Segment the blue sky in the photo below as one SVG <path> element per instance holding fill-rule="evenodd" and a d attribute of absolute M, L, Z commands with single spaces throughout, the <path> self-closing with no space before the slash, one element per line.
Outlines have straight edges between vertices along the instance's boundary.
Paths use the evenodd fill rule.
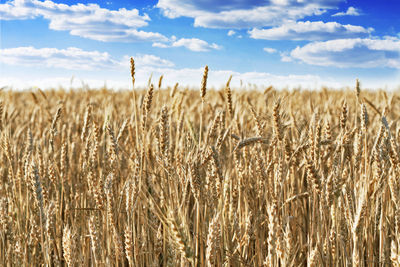
<path fill-rule="evenodd" d="M 219 0 L 100 1 L 22 0 L 0 1 L 0 87 L 9 86 L 16 88 L 69 86 L 78 87 L 84 83 L 92 87 L 106 86 L 116 88 L 130 88 L 129 56 L 135 58 L 137 86 L 146 85 L 151 74 L 154 81 L 164 74 L 164 85 L 172 85 L 178 82 L 182 85 L 199 86 L 205 64 L 209 66 L 209 85 L 218 88 L 225 83 L 229 76 L 233 74 L 232 85 L 245 87 L 262 86 L 319 88 L 323 86 L 336 87 L 353 86 L 356 78 L 360 79 L 364 88 L 400 88 L 400 0 L 362 1 L 322 0 L 240 0 L 225 1 Z"/>

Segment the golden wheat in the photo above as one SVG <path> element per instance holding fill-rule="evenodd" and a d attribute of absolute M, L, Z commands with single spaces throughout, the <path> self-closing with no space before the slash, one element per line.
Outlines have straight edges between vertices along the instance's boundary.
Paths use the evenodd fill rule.
<path fill-rule="evenodd" d="M 206 65 L 200 87 L 200 92 L 181 87 L 162 86 L 163 75 L 159 78 L 158 91 L 150 82 L 147 90 L 136 89 L 132 91 L 82 90 L 70 91 L 52 90 L 33 92 L 0 91 L 0 266 L 245 266 L 399 266 L 400 258 L 400 154 L 399 97 L 397 92 L 370 91 L 362 90 L 358 79 L 354 90 L 339 91 L 324 89 L 319 91 L 279 90 L 269 87 L 263 91 L 246 91 L 231 89 L 230 81 L 220 90 L 207 88 L 208 67 Z M 133 87 L 135 82 L 135 62 L 131 58 L 131 75 Z"/>

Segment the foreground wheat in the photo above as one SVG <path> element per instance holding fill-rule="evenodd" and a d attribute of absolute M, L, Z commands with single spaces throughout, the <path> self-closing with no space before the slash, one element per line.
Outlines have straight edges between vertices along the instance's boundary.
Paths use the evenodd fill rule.
<path fill-rule="evenodd" d="M 231 90 L 229 84 L 222 90 L 206 90 L 206 73 L 201 92 L 178 88 L 163 88 L 160 79 L 158 91 L 151 85 L 148 90 L 130 92 L 92 91 L 0 92 L 0 132 L 1 138 L 0 163 L 0 265 L 130 266 L 348 266 L 383 266 L 400 264 L 400 159 L 399 155 L 400 128 L 397 122 L 400 98 L 394 93 L 361 91 L 358 82 L 356 91 L 279 91 L 269 88 L 264 92 Z"/>

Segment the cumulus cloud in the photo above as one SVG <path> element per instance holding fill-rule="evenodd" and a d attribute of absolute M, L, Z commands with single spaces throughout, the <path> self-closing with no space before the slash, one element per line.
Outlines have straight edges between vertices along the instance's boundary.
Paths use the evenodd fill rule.
<path fill-rule="evenodd" d="M 255 39 L 276 40 L 310 40 L 315 41 L 320 40 L 337 39 L 361 37 L 366 37 L 373 31 L 372 27 L 367 29 L 361 26 L 345 25 L 335 22 L 325 22 L 319 21 L 313 22 L 307 21 L 301 22 L 290 22 L 281 26 L 268 29 L 258 29 L 256 28 L 249 31 L 250 37 Z"/>
<path fill-rule="evenodd" d="M 141 15 L 137 9 L 130 10 L 123 8 L 116 10 L 111 10 L 103 8 L 96 4 L 81 4 L 69 5 L 56 3 L 50 0 L 43 1 L 35 0 L 13 0 L 0 5 L 0 20 L 30 19 L 40 17 L 49 20 L 49 28 L 53 30 L 59 30 L 68 31 L 73 35 L 100 41 L 118 41 L 122 42 L 143 41 L 167 41 L 168 38 L 159 33 L 137 30 L 141 27 L 147 26 L 150 19 L 147 14 Z"/>
<path fill-rule="evenodd" d="M 275 53 L 278 51 L 276 49 L 267 47 L 264 47 L 263 50 L 268 53 L 273 54 L 271 53 Z"/>
<path fill-rule="evenodd" d="M 228 36 L 232 36 L 236 34 L 237 33 L 233 30 L 229 30 L 227 34 Z"/>
<path fill-rule="evenodd" d="M 13 0 L 15 1 L 11 1 L 4 3 L 6 4 L 0 4 L 0 20 L 11 20 L 26 19 L 30 19 L 34 18 L 39 15 L 38 14 L 36 10 L 33 6 L 31 2 L 26 0 Z"/>
<path fill-rule="evenodd" d="M 333 16 L 360 16 L 361 14 L 359 10 L 360 9 L 357 9 L 353 7 L 349 7 L 346 12 L 339 12 L 332 15 Z"/>
<path fill-rule="evenodd" d="M 31 46 L 27 47 L 21 47 L 2 49 L 0 51 L 0 62 L 6 65 L 10 65 L 34 67 L 42 67 L 63 69 L 76 70 L 92 70 L 115 69 L 128 69 L 129 63 L 129 57 L 126 56 L 119 60 L 112 58 L 110 54 L 106 52 L 92 51 L 86 51 L 79 48 L 71 47 L 65 49 L 49 48 L 35 48 Z M 154 67 L 171 67 L 175 65 L 172 62 L 153 55 L 143 54 L 139 54 L 135 56 L 135 63 L 140 67 L 145 67 L 149 66 Z"/>
<path fill-rule="evenodd" d="M 174 47 L 184 47 L 192 51 L 199 52 L 204 52 L 212 50 L 217 50 L 222 49 L 222 46 L 218 45 L 214 43 L 210 44 L 207 42 L 203 40 L 196 38 L 182 38 L 178 40 L 174 40 L 172 37 L 172 41 L 168 44 L 169 43 L 161 43 L 157 42 L 153 43 L 153 47 L 165 48 Z"/>
<path fill-rule="evenodd" d="M 227 1 L 220 0 L 216 1 L 212 0 L 204 0 L 200 1 L 192 0 L 159 0 L 156 7 L 160 8 L 165 16 L 171 18 L 176 18 L 181 16 L 194 18 L 194 26 L 210 28 L 247 28 L 273 26 L 279 25 L 287 21 L 301 19 L 306 16 L 319 15 L 325 12 L 329 9 L 336 8 L 339 3 L 344 0 L 310 0 L 306 1 L 298 0 L 253 0 L 237 1 L 233 0 Z"/>
<path fill-rule="evenodd" d="M 302 47 L 298 47 L 292 50 L 290 54 L 291 58 L 299 60 L 308 64 L 324 66 L 347 67 L 374 68 L 388 67 L 400 69 L 400 39 L 395 38 L 375 39 L 368 39 L 355 38 L 353 39 L 341 39 L 322 42 L 313 42 Z"/>

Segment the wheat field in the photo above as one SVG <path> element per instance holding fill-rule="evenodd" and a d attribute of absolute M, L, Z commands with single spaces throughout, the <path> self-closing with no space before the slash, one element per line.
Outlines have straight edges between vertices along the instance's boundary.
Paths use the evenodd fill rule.
<path fill-rule="evenodd" d="M 357 81 L 353 90 L 276 90 L 270 86 L 263 91 L 247 91 L 231 89 L 228 81 L 224 89 L 207 89 L 207 67 L 203 78 L 199 77 L 199 90 L 190 90 L 179 86 L 163 87 L 162 80 L 143 89 L 121 91 L 99 90 L 64 90 L 0 91 L 0 265 L 5 266 L 400 266 L 400 147 L 400 97 L 394 92 L 363 90 Z M 132 75 L 134 84 L 134 63 L 132 59 Z"/>

